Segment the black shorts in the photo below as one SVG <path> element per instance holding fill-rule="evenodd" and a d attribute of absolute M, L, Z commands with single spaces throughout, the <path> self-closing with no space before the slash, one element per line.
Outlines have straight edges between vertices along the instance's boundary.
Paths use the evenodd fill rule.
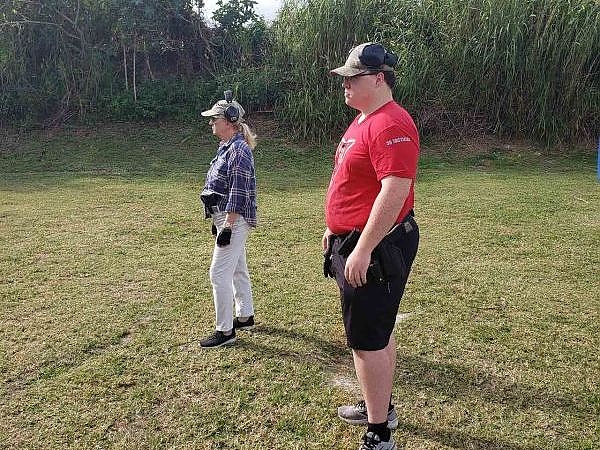
<path fill-rule="evenodd" d="M 416 226 L 412 231 L 400 234 L 393 242 L 394 251 L 399 251 L 405 264 L 398 275 L 388 280 L 380 281 L 371 281 L 359 288 L 353 288 L 344 277 L 346 258 L 338 253 L 341 240 L 336 237 L 332 242 L 331 270 L 340 289 L 341 306 L 348 347 L 353 349 L 370 351 L 381 350 L 387 346 L 394 327 L 399 306 L 405 287 L 411 267 L 417 252 L 419 240 L 419 232 Z"/>

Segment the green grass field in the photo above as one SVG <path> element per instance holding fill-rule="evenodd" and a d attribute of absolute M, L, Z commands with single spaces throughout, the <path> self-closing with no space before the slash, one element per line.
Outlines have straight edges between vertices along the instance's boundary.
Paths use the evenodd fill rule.
<path fill-rule="evenodd" d="M 234 348 L 201 351 L 197 341 L 213 329 L 214 319 L 208 271 L 212 247 L 209 223 L 204 220 L 197 196 L 216 145 L 213 137 L 187 125 L 145 127 L 123 125 L 48 134 L 1 134 L 0 155 L 0 449 L 355 449 L 364 430 L 337 421 L 336 406 L 359 398 L 351 357 L 345 346 L 335 283 L 322 279 L 320 241 L 323 230 L 323 199 L 330 171 L 333 146 L 300 146 L 279 136 L 263 140 L 256 151 L 261 226 L 250 235 L 249 256 L 259 325 L 253 333 L 241 333 Z M 422 243 L 403 302 L 397 331 L 398 357 L 394 394 L 401 425 L 394 436 L 409 449 L 513 449 L 600 449 L 600 185 L 596 177 L 594 150 L 562 156 L 521 146 L 509 147 L 483 142 L 465 154 L 448 142 L 424 144 L 416 193 Z"/>

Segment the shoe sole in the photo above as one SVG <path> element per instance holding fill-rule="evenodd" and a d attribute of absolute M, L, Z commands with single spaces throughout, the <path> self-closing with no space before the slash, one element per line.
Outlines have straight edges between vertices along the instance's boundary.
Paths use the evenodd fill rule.
<path fill-rule="evenodd" d="M 368 423 L 369 422 L 365 419 L 351 419 L 345 418 L 341 416 L 338 413 L 338 417 L 343 421 L 351 425 L 367 425 Z M 398 422 L 399 424 L 398 418 L 393 419 L 395 420 L 389 421 L 388 419 L 388 428 L 391 429 L 396 429 L 398 426 Z"/>
<path fill-rule="evenodd" d="M 235 328 L 236 330 L 243 331 L 250 331 L 254 329 L 255 327 L 255 325 L 250 325 L 248 326 L 239 326 Z"/>
<path fill-rule="evenodd" d="M 212 346 L 206 346 L 206 347 L 201 345 L 201 348 L 206 349 L 213 349 L 221 347 L 235 343 L 236 339 L 235 337 L 222 343 L 218 345 Z"/>

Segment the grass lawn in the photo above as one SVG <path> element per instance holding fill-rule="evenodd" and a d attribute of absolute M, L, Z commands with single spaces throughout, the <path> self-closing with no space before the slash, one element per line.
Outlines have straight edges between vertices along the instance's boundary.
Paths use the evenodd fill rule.
<path fill-rule="evenodd" d="M 345 346 L 335 283 L 322 279 L 320 241 L 323 230 L 323 199 L 330 172 L 333 146 L 305 146 L 277 137 L 262 140 L 256 152 L 261 226 L 251 234 L 248 253 L 259 324 L 253 333 L 241 333 L 234 347 L 208 351 L 199 349 L 198 340 L 213 329 L 214 316 L 208 270 L 212 249 L 210 226 L 203 218 L 198 194 L 215 147 L 215 138 L 188 125 L 139 126 L 125 125 L 28 136 L 3 133 L 0 140 L 0 449 L 356 449 L 363 429 L 343 424 L 336 419 L 336 406 L 359 399 L 351 357 Z M 562 157 L 533 149 L 482 143 L 466 156 L 446 142 L 424 145 L 417 188 L 417 217 L 421 227 L 421 245 L 403 303 L 397 332 L 398 356 L 394 396 L 401 422 L 395 438 L 409 449 L 600 449 L 600 194 L 594 150 Z"/>

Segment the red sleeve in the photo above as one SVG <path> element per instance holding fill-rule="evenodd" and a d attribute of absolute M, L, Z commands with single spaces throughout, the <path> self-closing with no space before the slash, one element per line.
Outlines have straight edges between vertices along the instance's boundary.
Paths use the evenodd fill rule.
<path fill-rule="evenodd" d="M 372 163 L 379 181 L 387 176 L 393 175 L 402 178 L 407 178 L 414 179 L 416 175 L 418 156 L 418 146 L 413 137 L 399 126 L 390 126 L 379 134 L 370 145 L 369 152 Z"/>

